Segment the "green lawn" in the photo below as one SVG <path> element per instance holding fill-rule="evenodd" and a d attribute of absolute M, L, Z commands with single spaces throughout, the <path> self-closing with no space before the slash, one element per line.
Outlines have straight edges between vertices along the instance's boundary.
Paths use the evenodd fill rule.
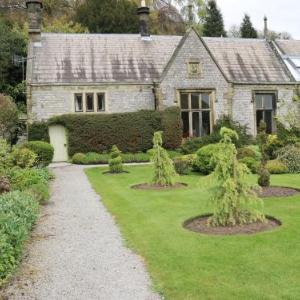
<path fill-rule="evenodd" d="M 188 218 L 213 211 L 208 200 L 209 194 L 207 189 L 209 182 L 207 178 L 195 175 L 183 176 L 179 181 L 189 183 L 189 188 L 170 191 L 146 191 L 129 189 L 131 185 L 146 182 L 151 178 L 151 166 L 128 167 L 130 174 L 112 175 L 102 175 L 104 168 L 97 168 L 86 170 L 87 174 L 96 191 L 101 195 L 106 206 L 115 218 L 120 227 L 128 246 L 144 258 L 156 289 L 164 295 L 168 300 L 211 299 L 246 299 L 300 299 L 300 196 L 265 200 L 265 213 L 277 217 L 283 222 L 283 226 L 271 232 L 266 232 L 248 236 L 208 236 L 186 231 L 181 224 Z M 300 175 L 277 175 L 272 177 L 272 183 L 278 185 L 300 187 Z M 256 180 L 253 175 L 249 180 Z"/>

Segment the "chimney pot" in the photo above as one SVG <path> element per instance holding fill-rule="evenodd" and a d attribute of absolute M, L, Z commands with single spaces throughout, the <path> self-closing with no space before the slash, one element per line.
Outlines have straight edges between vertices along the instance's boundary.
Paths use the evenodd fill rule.
<path fill-rule="evenodd" d="M 28 13 L 29 29 L 29 36 L 32 41 L 36 42 L 40 42 L 41 38 L 41 34 L 42 16 L 42 11 L 43 5 L 41 0 L 28 0 L 27 2 L 26 0 L 26 5 Z"/>
<path fill-rule="evenodd" d="M 141 36 L 146 38 L 149 37 L 150 37 L 149 26 L 149 22 L 150 8 L 146 6 L 146 4 L 144 0 L 142 1 L 141 2 L 141 6 L 137 9 L 137 13 L 139 16 L 139 22 L 140 32 Z"/>
<path fill-rule="evenodd" d="M 269 38 L 268 23 L 268 20 L 266 16 L 264 18 L 264 37 L 267 41 Z"/>

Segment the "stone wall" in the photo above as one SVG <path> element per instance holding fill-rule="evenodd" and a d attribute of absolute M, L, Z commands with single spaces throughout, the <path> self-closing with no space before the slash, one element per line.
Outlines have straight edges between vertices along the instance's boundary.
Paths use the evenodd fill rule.
<path fill-rule="evenodd" d="M 197 89 L 210 90 L 214 92 L 214 110 L 216 119 L 221 115 L 230 113 L 230 105 L 231 101 L 230 96 L 230 86 L 213 60 L 202 42 L 194 31 L 191 31 L 187 37 L 186 41 L 178 52 L 168 70 L 161 84 L 162 102 L 164 106 L 168 106 L 179 105 L 178 93 L 178 89 Z M 191 76 L 188 71 L 188 66 L 189 62 L 195 62 L 199 62 L 200 68 L 200 72 L 199 76 Z"/>
<path fill-rule="evenodd" d="M 255 91 L 273 92 L 277 93 L 278 97 L 277 102 L 277 115 L 286 115 L 286 107 L 285 103 L 291 103 L 293 98 L 294 86 L 290 85 L 235 85 L 234 88 L 233 99 L 232 103 L 233 107 L 232 112 L 233 119 L 237 121 L 243 125 L 247 125 L 249 130 L 249 134 L 256 135 L 257 130 L 256 125 L 256 111 L 254 98 L 253 96 Z"/>
<path fill-rule="evenodd" d="M 34 86 L 28 87 L 28 115 L 30 122 L 37 121 L 46 120 L 56 115 L 71 113 L 75 113 L 74 100 L 74 93 L 105 93 L 106 100 L 106 108 L 105 113 L 131 112 L 146 109 L 151 110 L 155 110 L 155 104 L 152 86 L 150 85 L 108 85 L 104 86 L 98 85 L 100 86 Z"/>

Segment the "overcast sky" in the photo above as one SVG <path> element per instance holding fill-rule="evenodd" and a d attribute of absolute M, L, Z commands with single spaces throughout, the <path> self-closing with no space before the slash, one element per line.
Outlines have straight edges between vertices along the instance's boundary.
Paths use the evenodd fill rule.
<path fill-rule="evenodd" d="M 245 12 L 249 14 L 254 25 L 259 30 L 263 30 L 263 19 L 265 14 L 268 18 L 269 28 L 276 31 L 286 31 L 292 34 L 292 38 L 300 40 L 300 0 L 217 0 L 218 5 L 222 11 L 225 23 L 226 29 L 228 29 L 234 24 L 240 25 Z"/>

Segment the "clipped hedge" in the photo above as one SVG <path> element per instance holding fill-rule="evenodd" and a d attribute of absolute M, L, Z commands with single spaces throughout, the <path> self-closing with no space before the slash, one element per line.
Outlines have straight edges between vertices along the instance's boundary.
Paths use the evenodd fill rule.
<path fill-rule="evenodd" d="M 48 131 L 48 126 L 47 122 L 36 122 L 32 124 L 29 124 L 28 127 L 28 140 L 31 141 L 39 141 L 50 142 L 50 139 Z"/>
<path fill-rule="evenodd" d="M 174 149 L 180 146 L 182 139 L 182 127 L 179 109 L 174 107 L 161 111 L 147 111 L 145 110 L 137 112 L 112 114 L 71 114 L 54 117 L 48 121 L 48 125 L 62 125 L 66 127 L 68 131 L 68 145 L 69 155 L 72 156 L 76 153 L 100 152 L 109 151 L 114 144 L 123 152 L 135 152 L 146 151 L 152 147 L 152 140 L 154 132 L 159 131 L 163 131 L 164 135 L 164 146 L 168 149 Z"/>

